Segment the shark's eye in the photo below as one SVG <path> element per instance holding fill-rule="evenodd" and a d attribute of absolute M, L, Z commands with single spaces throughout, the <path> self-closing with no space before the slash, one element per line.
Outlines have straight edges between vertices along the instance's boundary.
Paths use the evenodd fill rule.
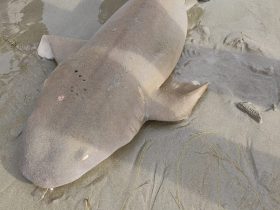
<path fill-rule="evenodd" d="M 83 156 L 82 160 L 84 161 L 85 160 L 90 156 L 87 154 L 84 156 Z"/>
<path fill-rule="evenodd" d="M 89 156 L 87 153 L 88 152 L 84 149 L 80 148 L 80 149 L 76 151 L 74 156 L 75 160 L 80 161 L 86 160 Z"/>

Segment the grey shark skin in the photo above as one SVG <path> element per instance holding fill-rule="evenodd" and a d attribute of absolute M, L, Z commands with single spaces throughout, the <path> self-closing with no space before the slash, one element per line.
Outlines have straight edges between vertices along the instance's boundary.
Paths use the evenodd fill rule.
<path fill-rule="evenodd" d="M 21 171 L 25 177 L 36 185 L 45 188 L 54 188 L 74 181 L 90 170 L 117 150 L 131 141 L 147 120 L 178 121 L 188 117 L 197 102 L 207 88 L 207 84 L 201 85 L 190 83 L 179 83 L 172 80 L 171 74 L 179 58 L 183 48 L 187 31 L 187 17 L 185 0 L 130 0 L 109 19 L 91 39 L 87 41 L 53 36 L 43 36 L 38 49 L 38 54 L 43 57 L 56 59 L 58 63 L 57 67 L 45 82 L 40 96 L 23 132 L 23 153 L 21 164 Z"/>

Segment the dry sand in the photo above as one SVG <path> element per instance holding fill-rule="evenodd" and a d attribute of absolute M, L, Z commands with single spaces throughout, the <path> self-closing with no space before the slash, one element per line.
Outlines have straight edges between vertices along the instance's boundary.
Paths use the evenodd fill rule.
<path fill-rule="evenodd" d="M 61 1 L 49 0 L 1 0 L 0 5 L 0 128 L 0 209 L 142 209 L 280 209 L 280 113 L 277 109 L 280 99 L 280 0 L 265 1 L 261 0 L 248 1 L 240 0 L 212 0 L 193 9 L 190 14 L 190 30 L 184 51 L 175 71 L 176 79 L 185 81 L 196 80 L 210 83 L 209 90 L 199 103 L 190 119 L 176 124 L 153 122 L 147 123 L 134 140 L 76 182 L 50 191 L 37 188 L 23 178 L 18 170 L 17 159 L 19 135 L 38 95 L 43 81 L 56 65 L 52 62 L 41 60 L 36 55 L 36 47 L 42 34 L 46 33 L 69 36 L 86 39 L 92 35 L 117 7 L 113 3 L 123 4 L 125 0 L 104 0 Z M 236 103 L 250 100 L 261 114 L 264 123 L 258 123 L 236 108 Z"/>

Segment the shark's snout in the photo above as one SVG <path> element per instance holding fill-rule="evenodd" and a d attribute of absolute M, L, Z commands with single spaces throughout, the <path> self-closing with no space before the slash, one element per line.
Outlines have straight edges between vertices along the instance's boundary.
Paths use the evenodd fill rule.
<path fill-rule="evenodd" d="M 87 155 L 87 151 L 81 146 L 77 148 L 75 145 L 75 139 L 71 138 L 66 138 L 58 135 L 54 138 L 53 133 L 46 134 L 49 132 L 44 132 L 40 132 L 40 135 L 34 133 L 32 134 L 27 132 L 23 139 L 24 143 L 24 151 L 21 167 L 22 172 L 25 177 L 36 185 L 46 188 L 50 188 L 59 186 L 73 181 L 83 173 L 83 160 L 85 155 Z"/>
<path fill-rule="evenodd" d="M 49 132 L 44 129 L 36 127 L 36 129 L 26 130 L 23 135 L 23 154 L 21 162 L 21 169 L 23 176 L 39 187 L 48 188 L 53 188 L 73 182 L 87 172 L 95 165 L 99 163 L 107 157 L 106 152 L 94 148 L 93 145 L 86 143 L 81 143 L 80 139 L 65 135 L 63 136 L 53 132 Z"/>

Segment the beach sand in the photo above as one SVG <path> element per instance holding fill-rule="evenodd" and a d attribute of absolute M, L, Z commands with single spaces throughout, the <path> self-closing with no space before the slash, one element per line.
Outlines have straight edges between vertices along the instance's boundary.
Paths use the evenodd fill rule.
<path fill-rule="evenodd" d="M 0 174 L 0 209 L 102 209 L 106 210 L 115 209 L 229 209 L 280 209 L 280 122 L 280 114 L 278 110 L 280 99 L 280 23 L 280 0 L 265 1 L 261 0 L 250 1 L 238 0 L 212 0 L 195 7 L 189 13 L 189 31 L 185 48 L 174 72 L 175 79 L 183 81 L 192 81 L 209 82 L 209 89 L 200 101 L 190 118 L 179 123 L 147 122 L 131 143 L 120 149 L 109 158 L 75 182 L 52 190 L 38 188 L 23 178 L 18 167 L 18 159 L 20 134 L 39 94 L 44 81 L 55 66 L 54 62 L 40 59 L 35 52 L 42 34 L 53 34 L 86 39 L 92 36 L 98 29 L 125 0 L 79 0 L 42 0 L 1 0 L 0 5 Z M 255 107 L 253 113 L 259 113 L 263 123 L 258 123 L 251 117 L 237 108 L 236 103 L 249 102 Z"/>

